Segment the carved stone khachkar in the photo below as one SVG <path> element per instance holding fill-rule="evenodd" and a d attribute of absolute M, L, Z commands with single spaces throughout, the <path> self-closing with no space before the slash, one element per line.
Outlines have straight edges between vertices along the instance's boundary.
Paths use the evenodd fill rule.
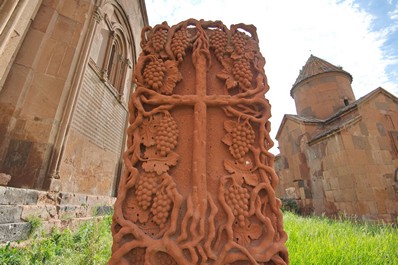
<path fill-rule="evenodd" d="M 219 264 L 243 265 L 250 264 L 288 264 L 288 256 L 285 244 L 287 236 L 283 229 L 281 205 L 274 192 L 279 179 L 273 170 L 274 156 L 267 151 L 274 145 L 269 135 L 270 127 L 270 105 L 264 96 L 268 89 L 264 67 L 265 61 L 260 52 L 255 27 L 251 25 L 237 24 L 229 29 L 219 21 L 211 22 L 189 19 L 170 28 L 166 23 L 143 29 L 141 46 L 143 50 L 135 69 L 136 89 L 130 100 L 130 125 L 128 129 L 128 148 L 124 156 L 125 172 L 120 183 L 115 209 L 112 228 L 114 242 L 110 264 L 159 265 Z"/>

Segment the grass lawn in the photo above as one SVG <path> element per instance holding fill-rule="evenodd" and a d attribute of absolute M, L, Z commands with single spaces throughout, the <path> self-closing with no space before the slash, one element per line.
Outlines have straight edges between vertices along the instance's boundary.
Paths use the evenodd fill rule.
<path fill-rule="evenodd" d="M 347 220 L 337 221 L 319 217 L 302 217 L 286 212 L 284 216 L 284 223 L 285 229 L 289 236 L 287 244 L 291 264 L 332 264 L 363 265 L 375 265 L 398 264 L 398 230 L 388 225 L 377 225 L 354 223 Z"/>
<path fill-rule="evenodd" d="M 398 264 L 398 233 L 397 229 L 387 225 L 381 226 L 366 224 L 353 223 L 349 221 L 335 221 L 318 217 L 301 217 L 286 211 L 284 222 L 285 229 L 290 237 L 287 244 L 291 264 L 338 264 L 357 265 L 378 264 L 382 265 L 389 264 Z M 15 265 L 46 264 L 50 265 L 54 264 L 76 265 L 105 264 L 110 257 L 112 240 L 110 230 L 111 217 L 106 217 L 105 219 L 84 224 L 74 233 L 68 230 L 61 231 L 54 231 L 49 237 L 39 240 L 33 236 L 33 243 L 24 248 L 12 248 L 9 244 L 0 248 L 0 264 Z"/>

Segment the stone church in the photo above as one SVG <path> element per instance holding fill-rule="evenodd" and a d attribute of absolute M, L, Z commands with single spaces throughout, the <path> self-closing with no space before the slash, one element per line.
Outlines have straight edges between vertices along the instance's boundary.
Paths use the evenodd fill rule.
<path fill-rule="evenodd" d="M 22 239 L 30 228 L 26 220 L 33 215 L 39 217 L 50 225 L 61 225 L 68 220 L 82 219 L 108 211 L 112 206 L 122 168 L 121 156 L 125 147 L 125 136 L 128 114 L 128 100 L 132 89 L 132 74 L 140 49 L 141 29 L 149 24 L 144 0 L 0 0 L 0 217 L 0 241 Z"/>
<path fill-rule="evenodd" d="M 326 214 L 330 216 L 341 214 L 358 217 L 363 220 L 382 220 L 386 222 L 397 222 L 398 210 L 398 98 L 381 87 L 356 100 L 351 86 L 352 76 L 341 68 L 311 55 L 299 74 L 291 90 L 291 95 L 295 101 L 297 115 L 285 114 L 276 136 L 279 143 L 280 153 L 276 158 L 275 168 L 280 178 L 280 183 L 278 192 L 280 197 L 296 200 L 304 213 Z"/>

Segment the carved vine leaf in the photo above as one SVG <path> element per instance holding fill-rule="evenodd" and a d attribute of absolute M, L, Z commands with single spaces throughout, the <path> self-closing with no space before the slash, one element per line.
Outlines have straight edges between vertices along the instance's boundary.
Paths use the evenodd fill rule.
<path fill-rule="evenodd" d="M 250 60 L 253 60 L 255 56 L 254 53 L 255 52 L 246 52 L 244 56 L 246 56 L 244 57 Z"/>
<path fill-rule="evenodd" d="M 146 223 L 148 221 L 149 217 L 149 212 L 148 210 L 144 211 L 141 207 L 137 206 L 139 205 L 137 200 L 135 196 L 134 197 L 130 195 L 126 200 L 126 209 L 125 207 L 126 218 L 131 221 L 134 222 Z"/>
<path fill-rule="evenodd" d="M 262 234 L 262 227 L 258 224 L 252 224 L 249 222 L 245 222 L 247 223 L 244 227 L 240 227 L 237 223 L 233 225 L 234 235 L 234 240 L 238 243 L 244 246 L 245 246 L 249 245 L 252 240 L 255 240 L 260 238 Z"/>
<path fill-rule="evenodd" d="M 182 80 L 182 74 L 179 72 L 178 67 L 178 63 L 175 61 L 171 60 L 167 60 L 164 64 L 165 64 L 167 70 L 166 72 L 166 76 L 163 87 L 161 88 L 161 92 L 169 95 L 173 93 L 173 90 L 178 82 Z"/>
<path fill-rule="evenodd" d="M 249 39 L 245 47 L 247 51 L 251 51 L 254 52 L 252 51 L 256 52 L 259 51 L 258 41 L 257 43 L 255 40 L 251 39 Z M 248 59 L 250 59 L 249 57 Z"/>
<path fill-rule="evenodd" d="M 232 145 L 232 138 L 231 134 L 227 133 L 229 134 L 224 135 L 223 139 L 222 137 L 222 142 L 227 145 L 229 146 Z"/>
<path fill-rule="evenodd" d="M 224 166 L 227 171 L 232 174 L 234 174 L 232 176 L 236 182 L 240 185 L 241 185 L 243 181 L 248 185 L 252 186 L 256 186 L 259 182 L 259 179 L 257 175 L 251 172 L 252 166 L 253 166 L 250 160 L 247 160 L 247 163 L 242 163 L 244 164 L 233 162 L 235 161 L 227 160 L 228 159 L 224 160 Z"/>
<path fill-rule="evenodd" d="M 229 90 L 236 87 L 238 84 L 238 82 L 234 79 L 232 75 L 227 72 L 226 70 L 222 70 L 221 72 L 216 75 L 219 78 L 226 81 L 226 88 Z"/>
<path fill-rule="evenodd" d="M 231 120 L 226 120 L 224 123 L 224 129 L 229 133 L 233 131 L 233 129 L 239 124 L 235 121 Z"/>
<path fill-rule="evenodd" d="M 145 120 L 141 126 L 141 140 L 143 144 L 147 147 L 149 147 L 155 144 L 155 142 L 154 138 L 156 134 L 156 127 L 154 126 L 155 124 L 153 121 L 153 120 L 146 121 Z"/>
<path fill-rule="evenodd" d="M 150 148 L 145 151 L 145 157 L 149 159 L 142 164 L 142 168 L 147 172 L 155 172 L 159 175 L 168 171 L 171 166 L 175 166 L 177 163 L 179 156 L 178 154 L 174 152 L 170 152 L 167 156 L 163 157 L 159 155 L 155 148 Z"/>

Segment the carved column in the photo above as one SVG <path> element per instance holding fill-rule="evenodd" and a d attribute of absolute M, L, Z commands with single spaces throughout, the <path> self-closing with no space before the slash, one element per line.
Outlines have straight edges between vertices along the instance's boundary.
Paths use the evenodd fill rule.
<path fill-rule="evenodd" d="M 139 265 L 176 264 L 180 265 L 193 264 L 235 265 L 258 264 L 288 264 L 288 256 L 285 244 L 287 236 L 283 229 L 281 205 L 274 192 L 279 180 L 273 168 L 274 157 L 268 150 L 274 145 L 269 135 L 270 127 L 270 106 L 264 95 L 268 89 L 264 68 L 265 61 L 259 50 L 255 26 L 241 24 L 233 25 L 229 29 L 220 22 L 208 22 L 191 19 L 170 27 L 166 24 L 143 28 L 142 52 L 136 66 L 134 78 L 137 87 L 130 100 L 130 125 L 128 131 L 128 149 L 124 155 L 125 173 L 121 179 L 115 209 L 112 228 L 114 242 L 110 264 L 134 264 Z"/>

